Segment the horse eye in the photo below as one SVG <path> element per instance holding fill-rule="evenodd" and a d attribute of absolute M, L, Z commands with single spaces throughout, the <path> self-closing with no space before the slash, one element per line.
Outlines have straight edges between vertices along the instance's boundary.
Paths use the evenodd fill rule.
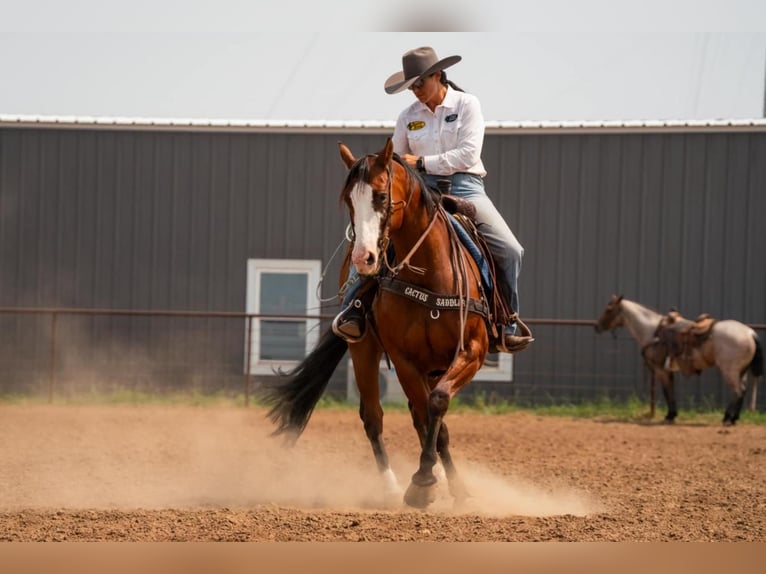
<path fill-rule="evenodd" d="M 373 196 L 373 203 L 375 207 L 383 207 L 387 204 L 388 196 L 388 192 L 375 192 Z"/>

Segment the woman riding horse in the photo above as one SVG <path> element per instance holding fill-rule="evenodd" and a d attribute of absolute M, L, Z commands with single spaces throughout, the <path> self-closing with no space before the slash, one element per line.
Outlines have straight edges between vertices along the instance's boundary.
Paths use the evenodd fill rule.
<path fill-rule="evenodd" d="M 451 193 L 472 203 L 476 211 L 476 218 L 498 271 L 497 286 L 511 311 L 507 324 L 501 326 L 502 334 L 496 346 L 498 351 L 516 353 L 526 349 L 534 340 L 529 329 L 519 318 L 518 278 L 521 270 L 523 248 L 485 191 L 483 181 L 486 171 L 481 158 L 484 134 L 484 122 L 479 101 L 475 96 L 465 92 L 447 78 L 445 69 L 461 61 L 460 55 L 439 59 L 432 47 L 422 47 L 406 52 L 402 59 L 402 70 L 389 77 L 384 86 L 386 93 L 394 94 L 409 88 L 418 99 L 400 114 L 393 135 L 394 150 L 409 167 L 416 169 L 432 188 L 445 181 Z M 352 270 L 343 302 L 343 309 L 332 324 L 336 334 L 354 344 L 364 335 L 364 303 L 356 294 L 362 282 Z"/>
<path fill-rule="evenodd" d="M 444 419 L 453 396 L 473 379 L 485 360 L 489 343 L 488 326 L 491 310 L 485 301 L 478 265 L 457 237 L 437 193 L 425 185 L 420 177 L 395 155 L 390 138 L 381 152 L 357 159 L 345 145 L 340 145 L 341 159 L 350 170 L 341 196 L 349 209 L 354 238 L 352 261 L 360 275 L 376 278 L 371 309 L 370 334 L 351 346 L 329 329 L 324 333 L 317 347 L 290 373 L 265 386 L 266 398 L 273 406 L 269 414 L 278 427 L 275 433 L 287 433 L 295 439 L 303 431 L 315 406 L 348 347 L 351 355 L 360 397 L 360 416 L 384 481 L 386 498 L 401 498 L 401 490 L 389 462 L 382 438 L 383 416 L 378 387 L 379 361 L 385 351 L 393 364 L 403 390 L 408 399 L 413 423 L 421 446 L 420 463 L 403 498 L 407 504 L 424 508 L 434 500 L 436 481 L 434 466 L 440 458 L 453 496 L 460 503 L 468 494 L 459 478 L 449 450 L 450 438 Z M 388 260 L 388 244 L 393 245 L 397 260 Z M 386 268 L 386 277 L 379 278 L 381 268 Z"/>

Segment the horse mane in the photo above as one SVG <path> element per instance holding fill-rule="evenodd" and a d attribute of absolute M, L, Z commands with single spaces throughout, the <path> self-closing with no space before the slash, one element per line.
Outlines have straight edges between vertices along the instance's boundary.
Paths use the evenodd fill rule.
<path fill-rule="evenodd" d="M 423 203 L 429 216 L 432 216 L 437 209 L 440 201 L 440 195 L 438 191 L 432 188 L 426 183 L 421 174 L 406 164 L 398 154 L 394 153 L 393 160 L 403 168 L 407 174 L 410 185 L 410 192 L 414 191 L 414 186 L 420 186 Z M 341 203 L 345 200 L 351 185 L 355 180 L 363 179 L 367 170 L 367 156 L 360 157 L 349 170 L 340 197 Z"/>
<path fill-rule="evenodd" d="M 440 204 L 440 195 L 438 191 L 429 186 L 419 172 L 413 169 L 403 161 L 399 155 L 395 153 L 393 156 L 394 161 L 403 167 L 409 176 L 410 186 L 419 185 L 421 189 L 422 200 L 429 216 L 432 216 Z"/>

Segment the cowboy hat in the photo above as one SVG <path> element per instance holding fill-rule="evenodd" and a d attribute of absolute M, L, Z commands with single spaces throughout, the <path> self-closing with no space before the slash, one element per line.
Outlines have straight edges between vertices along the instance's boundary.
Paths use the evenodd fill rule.
<path fill-rule="evenodd" d="M 402 65 L 403 71 L 397 72 L 390 76 L 386 81 L 384 87 L 385 91 L 389 94 L 393 94 L 398 93 L 408 88 L 420 78 L 430 75 L 437 71 L 443 70 L 457 63 L 461 60 L 461 56 L 449 56 L 439 61 L 438 57 L 432 47 L 421 47 L 409 51 L 404 54 L 402 58 Z"/>

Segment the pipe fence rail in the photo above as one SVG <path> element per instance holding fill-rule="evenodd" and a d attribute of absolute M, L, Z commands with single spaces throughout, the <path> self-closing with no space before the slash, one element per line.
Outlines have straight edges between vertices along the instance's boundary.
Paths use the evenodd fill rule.
<path fill-rule="evenodd" d="M 47 375 L 47 391 L 48 401 L 52 403 L 57 381 L 57 352 L 59 344 L 59 319 L 63 316 L 91 317 L 96 316 L 121 317 L 155 317 L 213 319 L 241 319 L 246 321 L 245 332 L 245 362 L 242 386 L 244 394 L 245 406 L 249 404 L 253 386 L 252 352 L 253 336 L 253 324 L 255 320 L 288 321 L 307 321 L 311 320 L 328 321 L 335 317 L 331 314 L 256 314 L 240 312 L 221 312 L 174 310 L 139 310 L 96 308 L 17 307 L 0 307 L 0 315 L 26 315 L 49 316 L 49 340 Z M 575 327 L 586 327 L 593 328 L 596 320 L 561 319 L 549 318 L 529 318 L 524 321 L 532 326 Z M 750 327 L 756 330 L 766 331 L 766 323 L 750 323 Z M 654 411 L 654 389 L 652 385 L 650 399 L 652 414 Z"/>

